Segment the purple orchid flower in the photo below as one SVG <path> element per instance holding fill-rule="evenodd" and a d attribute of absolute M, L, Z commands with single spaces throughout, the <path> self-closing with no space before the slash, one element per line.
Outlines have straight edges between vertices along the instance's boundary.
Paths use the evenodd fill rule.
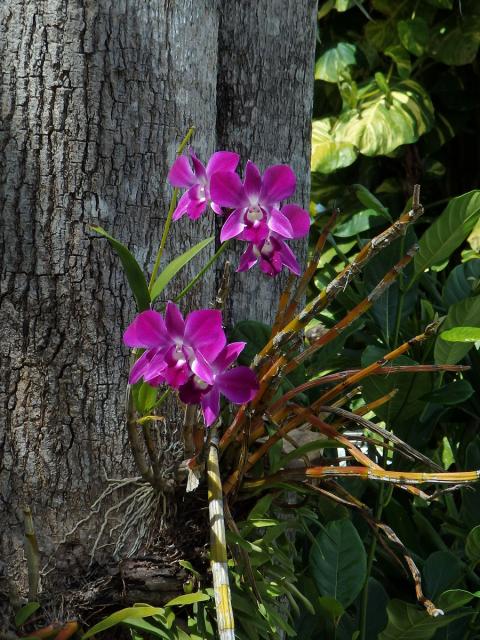
<path fill-rule="evenodd" d="M 251 242 L 246 250 L 241 256 L 239 266 L 237 270 L 239 272 L 245 271 L 251 268 L 259 261 L 261 270 L 268 275 L 272 277 L 280 273 L 284 264 L 294 275 L 300 275 L 301 269 L 295 256 L 287 244 L 281 236 L 275 232 L 271 231 L 265 239 L 259 243 Z M 282 213 L 289 221 L 293 231 L 293 238 L 299 238 L 305 236 L 308 232 L 310 225 L 310 217 L 307 211 L 294 204 L 284 205 Z"/>
<path fill-rule="evenodd" d="M 206 361 L 202 362 L 202 371 L 192 376 L 179 390 L 180 399 L 187 404 L 201 404 L 206 427 L 210 426 L 218 417 L 220 410 L 220 395 L 223 395 L 234 404 L 242 404 L 250 401 L 255 395 L 259 387 L 255 373 L 249 368 L 245 366 L 240 366 L 233 368 L 229 368 L 244 348 L 246 343 L 242 342 L 227 344 L 210 364 Z"/>
<path fill-rule="evenodd" d="M 222 228 L 220 238 L 222 242 L 235 237 L 258 244 L 265 240 L 271 231 L 285 238 L 295 237 L 290 221 L 279 209 L 279 203 L 293 194 L 295 190 L 296 182 L 295 174 L 288 165 L 275 165 L 267 168 L 262 178 L 256 165 L 249 160 L 246 166 L 244 183 L 242 183 L 238 175 L 232 172 L 218 171 L 212 178 L 210 186 L 211 197 L 219 205 L 233 209 Z"/>
<path fill-rule="evenodd" d="M 130 347 L 147 349 L 134 365 L 130 373 L 129 382 L 133 384 L 142 378 L 154 386 L 166 382 L 172 387 L 177 388 L 186 383 L 192 374 L 204 374 L 205 369 L 204 362 L 214 360 L 226 345 L 226 339 L 222 324 L 221 312 L 214 310 L 201 310 L 192 312 L 184 319 L 177 306 L 169 301 L 166 308 L 165 321 L 160 313 L 150 310 L 141 312 L 124 333 L 124 343 Z"/>
<path fill-rule="evenodd" d="M 168 180 L 174 187 L 187 189 L 180 199 L 173 215 L 174 221 L 186 214 L 193 220 L 199 219 L 209 205 L 216 214 L 222 214 L 221 208 L 215 200 L 211 198 L 210 183 L 212 176 L 217 172 L 233 173 L 236 169 L 239 161 L 239 155 L 235 153 L 226 151 L 215 152 L 209 160 L 206 167 L 199 161 L 195 154 L 191 150 L 190 157 L 193 167 L 191 165 L 188 157 L 184 155 L 177 158 L 172 166 L 168 175 Z"/>

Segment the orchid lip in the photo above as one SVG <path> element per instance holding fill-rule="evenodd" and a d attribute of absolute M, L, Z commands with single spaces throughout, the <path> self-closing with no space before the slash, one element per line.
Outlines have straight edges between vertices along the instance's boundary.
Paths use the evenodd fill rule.
<path fill-rule="evenodd" d="M 206 382 L 196 375 L 193 376 L 193 381 L 196 387 L 202 391 L 208 388 L 210 385 Z"/>

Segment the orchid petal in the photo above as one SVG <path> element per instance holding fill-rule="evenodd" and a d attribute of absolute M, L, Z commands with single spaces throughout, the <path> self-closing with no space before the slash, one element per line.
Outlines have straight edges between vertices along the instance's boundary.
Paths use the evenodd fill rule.
<path fill-rule="evenodd" d="M 241 180 L 237 174 L 232 172 L 225 172 L 221 171 L 213 174 L 210 183 L 210 193 L 212 201 L 221 206 L 232 208 L 236 208 L 244 206 L 248 203 Z"/>
<path fill-rule="evenodd" d="M 296 275 L 300 275 L 301 271 L 300 267 L 297 260 L 295 256 L 291 250 L 285 242 L 281 242 L 281 255 L 283 264 L 293 273 Z"/>
<path fill-rule="evenodd" d="M 255 395 L 259 387 L 255 373 L 249 367 L 243 366 L 239 366 L 216 376 L 216 385 L 220 392 L 228 398 L 232 402 L 236 404 L 242 404 L 250 401 Z"/>
<path fill-rule="evenodd" d="M 200 200 L 194 200 L 190 199 L 186 212 L 188 216 L 191 220 L 195 220 L 199 218 L 203 214 L 207 207 L 206 199 Z"/>
<path fill-rule="evenodd" d="M 268 168 L 264 173 L 260 199 L 261 203 L 267 205 L 277 203 L 291 196 L 295 192 L 296 180 L 295 175 L 291 168 L 287 165 L 275 165 Z"/>
<path fill-rule="evenodd" d="M 303 237 L 308 234 L 311 222 L 309 213 L 298 205 L 294 204 L 287 204 L 282 209 L 283 214 L 290 222 L 293 232 L 293 238 L 298 238 Z"/>
<path fill-rule="evenodd" d="M 196 358 L 192 363 L 191 368 L 194 374 L 210 385 L 214 384 L 214 375 L 211 367 L 199 351 Z"/>
<path fill-rule="evenodd" d="M 182 315 L 177 306 L 173 303 L 169 301 L 167 304 L 165 314 L 165 324 L 170 338 L 174 340 L 177 338 L 183 338 L 185 330 L 185 323 Z"/>
<path fill-rule="evenodd" d="M 129 377 L 129 384 L 134 384 L 140 380 L 148 369 L 151 360 L 155 354 L 155 349 L 149 349 L 142 354 L 136 361 L 133 365 L 130 372 Z"/>
<path fill-rule="evenodd" d="M 228 368 L 238 357 L 239 355 L 244 349 L 246 345 L 246 342 L 236 342 L 227 344 L 220 354 L 217 357 L 213 363 L 212 366 L 216 372 L 222 372 Z"/>
<path fill-rule="evenodd" d="M 226 343 L 226 339 L 222 324 L 222 316 L 220 311 L 216 310 L 199 310 L 188 314 L 185 323 L 184 340 L 196 351 L 200 351 L 203 356 L 210 362 L 221 352 Z"/>
<path fill-rule="evenodd" d="M 227 151 L 218 151 L 213 154 L 209 160 L 206 169 L 206 173 L 209 178 L 215 173 L 219 171 L 230 172 L 234 172 L 238 165 L 240 158 L 239 154 Z"/>
<path fill-rule="evenodd" d="M 185 156 L 180 156 L 174 162 L 170 170 L 167 178 L 171 185 L 178 188 L 184 188 L 189 187 L 196 183 L 197 180 L 187 157 Z"/>
<path fill-rule="evenodd" d="M 280 211 L 275 208 L 271 208 L 268 223 L 268 227 L 273 231 L 286 238 L 292 238 L 294 232 L 291 224 L 287 217 Z"/>
<path fill-rule="evenodd" d="M 240 259 L 238 269 L 237 267 L 237 272 L 242 272 L 248 270 L 254 266 L 258 260 L 258 255 L 255 255 L 253 248 L 253 245 L 249 245 L 245 252 L 242 255 Z"/>
<path fill-rule="evenodd" d="M 135 319 L 129 326 L 124 333 L 123 339 L 125 344 L 130 347 L 137 348 L 157 347 L 166 342 L 167 333 L 165 324 L 161 314 L 153 310 L 146 310 L 138 315 Z"/>
<path fill-rule="evenodd" d="M 249 160 L 246 165 L 244 185 L 245 193 L 251 204 L 256 205 L 259 200 L 262 183 L 261 175 L 256 165 Z"/>
<path fill-rule="evenodd" d="M 220 239 L 222 243 L 228 240 L 241 234 L 245 228 L 244 219 L 244 209 L 235 209 L 228 217 L 225 222 L 221 230 Z"/>
<path fill-rule="evenodd" d="M 202 396 L 201 401 L 202 411 L 204 416 L 205 424 L 207 427 L 214 423 L 218 416 L 220 411 L 220 395 L 218 389 L 214 386 L 210 391 Z"/>
<path fill-rule="evenodd" d="M 191 375 L 191 370 L 188 364 L 184 363 L 185 364 L 178 365 L 171 367 L 166 368 L 163 373 L 165 379 L 170 386 L 177 388 L 185 384 Z"/>
<path fill-rule="evenodd" d="M 196 179 L 195 181 L 198 183 L 206 184 L 207 180 L 207 176 L 206 171 L 204 166 L 197 157 L 192 150 L 190 153 Z"/>

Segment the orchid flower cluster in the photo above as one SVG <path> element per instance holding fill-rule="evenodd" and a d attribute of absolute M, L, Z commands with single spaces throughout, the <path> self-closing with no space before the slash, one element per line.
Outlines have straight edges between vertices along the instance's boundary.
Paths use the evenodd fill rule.
<path fill-rule="evenodd" d="M 206 426 L 210 426 L 218 417 L 220 410 L 220 393 L 236 405 L 251 401 L 258 389 L 256 375 L 246 366 L 230 367 L 244 348 L 246 343 L 236 342 L 228 344 L 222 325 L 221 312 L 216 310 L 200 310 L 189 313 L 185 320 L 175 303 L 168 302 L 164 316 L 155 310 L 147 310 L 139 314 L 125 332 L 124 341 L 127 346 L 146 350 L 132 367 L 129 379 L 131 385 L 142 379 L 153 387 L 166 383 L 171 387 L 178 390 L 180 399 L 186 404 L 201 404 Z"/>
<path fill-rule="evenodd" d="M 169 172 L 168 179 L 172 186 L 186 189 L 173 214 L 173 219 L 177 220 L 185 214 L 193 220 L 198 219 L 209 207 L 218 215 L 227 215 L 219 237 L 222 242 L 235 238 L 249 243 L 242 256 L 237 271 L 246 271 L 259 262 L 261 270 L 270 276 L 278 275 L 284 265 L 294 274 L 300 275 L 300 265 L 285 240 L 304 237 L 309 232 L 310 220 L 308 212 L 296 204 L 287 204 L 280 208 L 280 203 L 293 195 L 296 187 L 296 177 L 289 165 L 275 165 L 268 167 L 262 176 L 256 165 L 249 160 L 246 165 L 244 181 L 235 173 L 239 162 L 239 154 L 222 150 L 213 154 L 205 167 L 191 150 L 190 157 L 183 155 L 177 158 Z"/>

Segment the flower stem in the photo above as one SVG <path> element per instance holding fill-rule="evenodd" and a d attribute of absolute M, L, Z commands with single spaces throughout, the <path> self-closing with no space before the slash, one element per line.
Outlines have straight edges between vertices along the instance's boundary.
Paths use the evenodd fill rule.
<path fill-rule="evenodd" d="M 208 270 L 214 263 L 221 254 L 225 251 L 229 244 L 229 241 L 223 243 L 217 251 L 207 263 L 199 272 L 186 286 L 179 294 L 175 299 L 175 302 L 177 302 L 187 294 L 193 287 L 198 281 Z"/>
<path fill-rule="evenodd" d="M 151 292 L 156 279 L 161 259 L 164 249 L 171 224 L 174 210 L 176 205 L 178 193 L 178 189 L 174 188 L 165 225 L 163 231 L 160 246 L 155 261 L 149 284 L 149 292 Z M 180 144 L 177 150 L 177 157 L 180 155 L 192 136 L 196 128 L 191 127 Z"/>

